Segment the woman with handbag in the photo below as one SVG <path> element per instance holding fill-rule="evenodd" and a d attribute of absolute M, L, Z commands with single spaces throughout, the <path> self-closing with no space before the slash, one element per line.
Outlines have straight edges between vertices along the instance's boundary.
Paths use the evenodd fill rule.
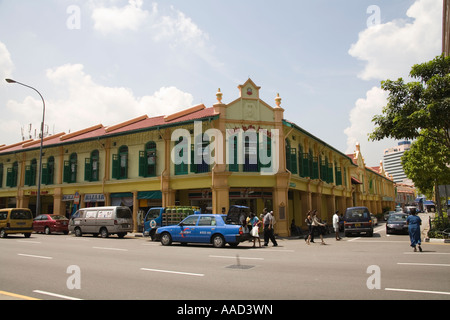
<path fill-rule="evenodd" d="M 256 247 L 256 239 L 258 239 L 259 245 L 259 247 L 261 247 L 261 243 L 259 235 L 259 227 L 261 223 L 261 222 L 258 218 L 254 213 L 251 213 L 249 222 L 252 227 L 251 231 L 251 235 L 253 239 L 253 247 Z"/>

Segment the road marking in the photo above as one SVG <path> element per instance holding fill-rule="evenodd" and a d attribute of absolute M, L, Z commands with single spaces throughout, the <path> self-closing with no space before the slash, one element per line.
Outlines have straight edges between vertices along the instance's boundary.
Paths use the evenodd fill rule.
<path fill-rule="evenodd" d="M 278 250 L 276 249 L 256 248 L 252 248 L 248 250 L 257 250 L 259 252 L 295 252 L 295 250 L 283 249 Z"/>
<path fill-rule="evenodd" d="M 128 251 L 128 249 L 115 248 L 107 247 L 91 247 L 95 249 L 107 250 L 122 251 Z"/>
<path fill-rule="evenodd" d="M 409 265 L 426 266 L 441 266 L 450 267 L 450 264 L 438 264 L 422 263 L 398 263 L 396 264 L 403 265 Z"/>
<path fill-rule="evenodd" d="M 20 253 L 17 255 L 21 256 L 30 257 L 44 259 L 53 259 L 53 257 L 43 256 L 34 255 L 24 254 L 20 254 Z"/>
<path fill-rule="evenodd" d="M 450 292 L 433 291 L 423 290 L 404 289 L 389 288 L 385 288 L 385 290 L 390 291 L 408 292 L 419 293 L 440 294 L 443 295 L 450 295 Z"/>
<path fill-rule="evenodd" d="M 412 254 L 420 256 L 423 255 L 431 255 L 435 254 L 436 255 L 450 255 L 450 253 L 438 252 L 423 252 L 419 253 L 415 252 L 404 252 L 404 254 Z"/>
<path fill-rule="evenodd" d="M 33 292 L 45 295 L 47 295 L 64 299 L 69 300 L 84 300 L 78 298 L 67 296 L 54 293 L 38 290 L 34 290 Z"/>
<path fill-rule="evenodd" d="M 27 243 L 41 244 L 41 242 L 39 241 L 35 241 L 29 240 L 31 241 L 23 240 L 17 240 L 17 242 L 26 243 Z"/>
<path fill-rule="evenodd" d="M 0 295 L 4 295 L 20 299 L 29 300 L 40 300 L 40 299 L 27 296 L 22 295 L 9 292 L 4 291 L 0 291 Z"/>
<path fill-rule="evenodd" d="M 350 240 L 346 240 L 349 242 L 351 242 L 362 238 L 358 237 Z"/>
<path fill-rule="evenodd" d="M 140 268 L 140 270 L 147 271 L 159 272 L 164 273 L 178 274 L 183 275 L 197 276 L 202 277 L 205 275 L 203 274 L 192 273 L 182 272 L 166 270 L 154 269 L 144 268 Z"/>
<path fill-rule="evenodd" d="M 223 256 L 209 255 L 209 257 L 214 258 L 224 258 L 235 259 L 238 257 L 234 256 Z M 245 257 L 240 257 L 240 256 L 237 258 L 244 260 L 264 260 L 264 258 Z"/>

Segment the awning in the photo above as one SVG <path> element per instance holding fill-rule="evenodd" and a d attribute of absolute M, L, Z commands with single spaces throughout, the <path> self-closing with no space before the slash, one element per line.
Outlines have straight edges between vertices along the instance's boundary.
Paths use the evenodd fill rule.
<path fill-rule="evenodd" d="M 162 199 L 162 192 L 160 191 L 139 191 L 137 197 L 139 199 Z"/>
<path fill-rule="evenodd" d="M 351 183 L 354 184 L 362 184 L 359 180 L 353 177 L 351 177 Z"/>

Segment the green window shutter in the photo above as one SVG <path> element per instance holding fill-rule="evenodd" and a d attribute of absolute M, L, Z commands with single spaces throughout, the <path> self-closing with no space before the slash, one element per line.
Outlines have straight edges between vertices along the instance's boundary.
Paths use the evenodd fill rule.
<path fill-rule="evenodd" d="M 31 167 L 32 166 L 29 165 L 25 166 L 25 185 L 30 186 L 32 182 L 31 183 L 32 178 L 32 174 Z"/>
<path fill-rule="evenodd" d="M 197 164 L 195 162 L 195 144 L 191 144 L 191 155 L 190 172 L 193 173 L 198 173 L 197 168 Z M 201 146 L 200 147 L 201 149 Z"/>
<path fill-rule="evenodd" d="M 313 157 L 312 172 L 312 179 L 318 179 L 319 177 L 319 164 L 318 159 L 317 157 Z"/>
<path fill-rule="evenodd" d="M 229 139 L 230 146 L 229 147 L 230 150 L 229 155 L 229 171 L 236 172 L 240 171 L 239 170 L 237 145 L 237 137 L 232 137 L 230 141 Z M 234 148 L 234 150 L 233 154 L 232 154 L 231 149 Z M 231 160 L 231 154 L 233 157 Z"/>
<path fill-rule="evenodd" d="M 7 173 L 6 186 L 8 187 L 12 187 L 13 185 L 12 181 L 13 177 L 13 175 L 12 168 L 7 168 Z"/>
<path fill-rule="evenodd" d="M 70 183 L 70 178 L 71 174 L 70 167 L 70 161 L 66 160 L 64 162 L 63 182 Z"/>
<path fill-rule="evenodd" d="M 290 155 L 291 153 L 291 149 L 289 145 L 287 143 L 286 145 L 286 149 L 285 147 L 286 151 L 285 153 L 286 155 L 286 169 L 290 171 L 291 171 L 291 159 Z"/>
<path fill-rule="evenodd" d="M 303 153 L 303 157 L 302 162 L 303 160 L 302 169 L 302 176 L 304 177 L 308 177 L 310 176 L 309 171 L 310 173 L 309 164 L 309 154 L 307 153 Z"/>
<path fill-rule="evenodd" d="M 89 158 L 85 158 L 84 176 L 84 180 L 87 181 L 92 181 L 92 170 L 91 159 Z"/>
<path fill-rule="evenodd" d="M 341 169 L 340 167 L 336 167 L 336 185 L 342 185 L 342 174 Z"/>
<path fill-rule="evenodd" d="M 296 148 L 291 148 L 290 151 L 290 171 L 292 174 L 296 174 L 298 173 L 297 158 L 297 152 Z"/>
<path fill-rule="evenodd" d="M 45 185 L 48 185 L 49 183 L 49 174 L 48 165 L 47 163 L 43 163 L 42 166 L 42 174 L 41 183 Z"/>
<path fill-rule="evenodd" d="M 327 178 L 328 178 L 327 182 L 329 183 L 333 183 L 333 170 L 332 163 L 328 163 L 328 174 Z"/>
<path fill-rule="evenodd" d="M 119 155 L 117 154 L 113 154 L 112 169 L 112 178 L 115 179 L 119 179 L 120 177 L 120 162 Z"/>
<path fill-rule="evenodd" d="M 148 164 L 148 162 L 145 155 L 146 155 L 146 152 L 144 151 L 139 151 L 139 176 L 142 177 L 147 177 L 148 167 L 147 162 Z"/>

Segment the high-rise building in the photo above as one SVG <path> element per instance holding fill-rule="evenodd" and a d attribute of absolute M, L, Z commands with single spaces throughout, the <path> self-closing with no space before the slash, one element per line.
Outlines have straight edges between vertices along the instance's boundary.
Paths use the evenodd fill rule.
<path fill-rule="evenodd" d="M 383 163 L 384 170 L 390 175 L 393 176 L 395 183 L 400 183 L 404 181 L 407 177 L 402 167 L 401 158 L 406 150 L 410 149 L 411 145 L 411 141 L 400 141 L 396 147 L 389 148 L 384 150 Z"/>

